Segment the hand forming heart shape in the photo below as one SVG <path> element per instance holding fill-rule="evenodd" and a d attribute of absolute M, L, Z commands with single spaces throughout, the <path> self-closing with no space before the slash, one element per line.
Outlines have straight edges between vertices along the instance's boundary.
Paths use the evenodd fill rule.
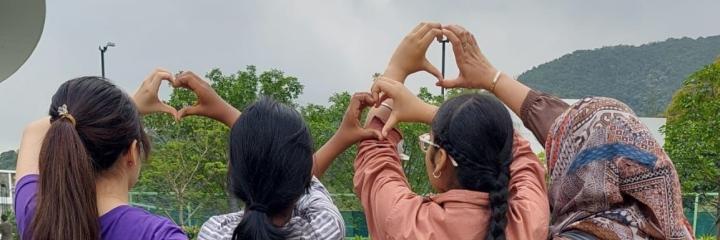
<path fill-rule="evenodd" d="M 209 84 L 197 75 L 189 71 L 182 72 L 174 76 L 169 71 L 159 68 L 153 71 L 143 82 L 133 97 L 139 112 L 143 115 L 158 112 L 164 112 L 172 115 L 178 121 L 186 116 L 197 115 L 208 117 L 219 121 L 231 126 L 240 114 L 238 110 L 233 107 L 222 99 Z M 175 88 L 185 88 L 190 90 L 197 95 L 197 104 L 185 107 L 178 111 L 174 108 L 166 103 L 162 102 L 158 97 L 158 91 L 163 80 L 168 81 Z"/>
<path fill-rule="evenodd" d="M 161 101 L 158 96 L 158 92 L 163 79 L 174 85 L 175 79 L 171 73 L 165 69 L 157 68 L 150 73 L 144 80 L 133 96 L 133 99 L 140 114 L 144 115 L 157 112 L 164 112 L 172 115 L 177 121 L 179 118 L 178 111 L 171 106 Z"/>

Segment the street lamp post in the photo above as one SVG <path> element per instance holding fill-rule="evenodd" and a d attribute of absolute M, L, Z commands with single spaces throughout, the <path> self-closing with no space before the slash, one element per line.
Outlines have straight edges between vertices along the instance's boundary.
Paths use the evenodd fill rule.
<path fill-rule="evenodd" d="M 99 47 L 101 58 L 101 69 L 102 77 L 105 78 L 105 70 L 104 57 L 104 53 L 107 51 L 108 47 L 115 47 L 116 45 L 115 43 L 111 42 L 107 42 L 105 46 L 101 46 Z"/>
<path fill-rule="evenodd" d="M 442 59 L 441 72 L 443 79 L 445 76 L 445 57 L 446 43 L 450 42 L 449 41 L 448 39 L 443 39 L 439 41 L 442 43 Z M 445 100 L 445 91 L 444 87 L 441 87 L 441 95 Z"/>

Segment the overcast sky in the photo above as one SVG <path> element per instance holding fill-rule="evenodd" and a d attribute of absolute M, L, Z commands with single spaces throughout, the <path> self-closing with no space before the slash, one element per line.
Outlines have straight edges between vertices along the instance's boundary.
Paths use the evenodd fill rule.
<path fill-rule="evenodd" d="M 84 0 L 80 1 L 48 1 L 45 28 L 37 48 L 22 68 L 0 85 L 0 151 L 17 148 L 23 126 L 28 122 L 47 114 L 51 96 L 62 82 L 83 75 L 100 75 L 98 46 L 108 41 L 116 42 L 118 46 L 109 50 L 106 56 L 106 73 L 109 78 L 131 93 L 150 70 L 159 66 L 174 71 L 186 69 L 204 74 L 215 66 L 228 73 L 243 69 L 247 65 L 256 65 L 260 71 L 276 68 L 299 78 L 306 88 L 300 102 L 325 104 L 333 92 L 367 90 L 371 73 L 382 72 L 393 50 L 402 37 L 420 21 L 434 21 L 461 24 L 475 34 L 480 46 L 496 67 L 514 75 L 578 49 L 587 49 L 620 44 L 640 44 L 674 37 L 719 35 L 720 1 L 635 1 L 605 0 L 592 2 L 567 0 L 559 1 L 396 1 L 384 0 L 362 1 L 221 1 L 163 0 L 145 1 L 135 0 L 113 1 Z M 428 74 L 416 74 L 407 82 L 414 89 L 423 86 L 432 86 L 434 81 Z M 440 66 L 440 45 L 435 43 L 427 54 L 433 63 Z M 448 74 L 455 75 L 456 71 L 452 56 L 448 54 Z M 162 89 L 163 95 L 167 97 L 169 89 Z"/>

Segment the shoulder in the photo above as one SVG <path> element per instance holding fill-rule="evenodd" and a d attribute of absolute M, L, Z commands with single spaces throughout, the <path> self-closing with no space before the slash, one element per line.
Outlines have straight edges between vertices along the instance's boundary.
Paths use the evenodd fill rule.
<path fill-rule="evenodd" d="M 16 217 L 16 221 L 19 232 L 23 232 L 30 226 L 32 217 L 35 212 L 38 182 L 39 175 L 35 174 L 31 174 L 20 177 L 16 184 L 13 204 Z"/>
<path fill-rule="evenodd" d="M 318 211 L 336 211 L 339 213 L 329 193 L 323 184 L 314 176 L 313 176 L 307 193 L 301 196 L 296 205 L 295 211 L 296 211 L 295 215 L 303 215 Z"/>
<path fill-rule="evenodd" d="M 181 228 L 171 220 L 167 218 L 153 214 L 141 208 L 129 206 L 122 206 L 112 210 L 100 218 L 101 223 L 103 228 L 108 228 L 113 225 L 112 229 L 133 229 L 123 234 L 142 236 L 143 239 L 187 239 L 187 237 Z"/>
<path fill-rule="evenodd" d="M 319 239 L 342 239 L 345 234 L 345 224 L 340 212 L 334 203 L 329 193 L 322 183 L 317 178 L 313 176 L 309 191 L 298 200 L 294 213 L 294 217 L 288 225 L 291 232 L 300 233 L 304 233 L 308 236 L 314 236 Z"/>
<path fill-rule="evenodd" d="M 244 211 L 239 211 L 241 212 L 237 212 L 210 217 L 202 226 L 198 234 L 198 239 L 230 239 L 236 226 L 242 221 Z"/>

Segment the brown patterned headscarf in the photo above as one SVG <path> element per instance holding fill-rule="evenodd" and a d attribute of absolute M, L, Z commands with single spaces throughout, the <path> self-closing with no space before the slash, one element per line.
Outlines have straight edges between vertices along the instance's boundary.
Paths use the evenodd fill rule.
<path fill-rule="evenodd" d="M 570 238 L 573 232 L 588 234 L 601 239 L 693 239 L 691 227 L 683 214 L 680 186 L 677 173 L 670 159 L 645 126 L 628 106 L 614 99 L 596 97 L 583 99 L 573 105 L 555 120 L 547 138 L 546 147 L 550 179 L 549 198 L 552 209 L 552 222 L 550 236 L 557 239 Z"/>

